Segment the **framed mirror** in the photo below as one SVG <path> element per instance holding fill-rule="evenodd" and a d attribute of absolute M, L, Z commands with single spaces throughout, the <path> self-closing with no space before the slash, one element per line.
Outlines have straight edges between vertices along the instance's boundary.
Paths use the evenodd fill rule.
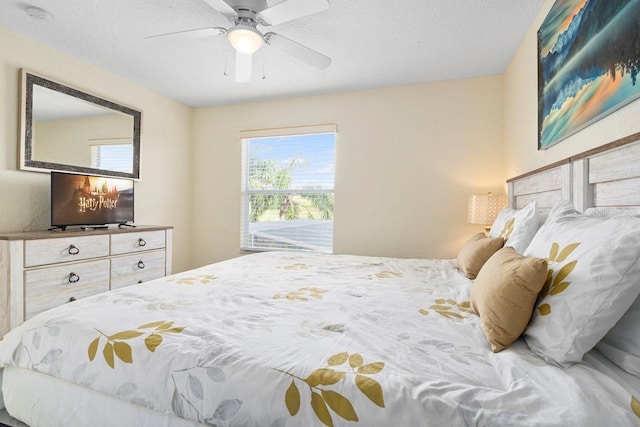
<path fill-rule="evenodd" d="M 48 79 L 25 70 L 21 70 L 21 97 L 20 128 L 21 132 L 20 169 L 43 172 L 58 171 L 76 172 L 97 175 L 139 179 L 141 116 L 140 111 Z"/>

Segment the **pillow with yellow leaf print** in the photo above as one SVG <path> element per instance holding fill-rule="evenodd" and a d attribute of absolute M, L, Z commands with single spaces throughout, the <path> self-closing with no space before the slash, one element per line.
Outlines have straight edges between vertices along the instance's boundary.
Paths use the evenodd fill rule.
<path fill-rule="evenodd" d="M 547 275 L 547 261 L 543 259 L 523 256 L 516 252 L 513 247 L 504 247 L 497 252 L 484 264 L 471 288 L 471 305 L 480 318 L 482 328 L 491 346 L 493 352 L 498 352 L 510 346 L 522 334 L 530 320 L 537 297 L 545 282 Z"/>
<path fill-rule="evenodd" d="M 503 237 L 505 241 L 505 246 L 510 246 L 516 249 L 517 252 L 522 253 L 525 251 L 539 227 L 537 204 L 534 200 L 521 209 L 517 210 L 509 208 L 504 208 L 498 215 L 489 234 L 490 237 Z"/>
<path fill-rule="evenodd" d="M 520 254 L 524 253 L 538 230 L 539 226 L 537 203 L 533 201 L 520 210 L 518 210 L 514 218 L 513 228 L 508 238 L 505 238 L 505 246 L 511 246 Z"/>
<path fill-rule="evenodd" d="M 504 207 L 498 214 L 492 225 L 491 229 L 489 233 L 489 237 L 504 237 L 507 233 L 507 231 L 510 227 L 509 223 L 513 224 L 513 220 L 517 211 L 509 207 Z"/>
<path fill-rule="evenodd" d="M 549 362 L 561 366 L 566 366 L 582 360 L 583 355 L 594 347 L 627 311 L 640 292 L 640 222 L 636 218 L 626 217 L 603 219 L 587 216 L 576 211 L 569 201 L 559 201 L 552 209 L 547 220 L 536 234 L 524 255 L 548 259 L 547 279 L 538 299 L 531 322 L 524 333 L 525 339 L 531 350 Z"/>

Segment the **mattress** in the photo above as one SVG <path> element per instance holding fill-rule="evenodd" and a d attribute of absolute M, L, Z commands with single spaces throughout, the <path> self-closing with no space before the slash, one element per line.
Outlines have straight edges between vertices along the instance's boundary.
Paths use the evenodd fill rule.
<path fill-rule="evenodd" d="M 165 414 L 97 392 L 85 387 L 66 382 L 50 376 L 26 369 L 11 367 L 5 367 L 4 372 L 5 387 L 11 390 L 9 405 L 12 409 L 12 413 L 22 419 L 30 420 L 31 426 L 57 425 L 74 426 L 101 425 L 97 420 L 104 420 L 103 424 L 123 426 L 134 425 L 138 427 L 182 427 L 207 425 L 188 421 L 171 414 Z M 584 363 L 597 371 L 613 378 L 620 384 L 626 384 L 629 390 L 633 390 L 636 396 L 640 395 L 640 378 L 627 373 L 618 367 L 596 350 L 594 350 L 586 355 Z M 290 425 L 286 423 L 276 424 L 271 426 Z M 0 419 L 6 423 L 11 421 Z M 64 420 L 63 424 L 58 420 Z"/>
<path fill-rule="evenodd" d="M 13 418 L 27 420 L 29 426 L 95 426 L 99 425 L 149 427 L 189 427 L 206 425 L 191 421 L 188 421 L 171 414 L 166 414 L 151 410 L 146 407 L 94 391 L 86 387 L 64 381 L 57 378 L 28 369 L 12 367 L 5 367 L 3 377 L 4 387 L 12 390 L 5 398 L 5 405 L 10 408 Z"/>
<path fill-rule="evenodd" d="M 36 316 L 0 340 L 0 363 L 5 369 L 2 388 L 8 413 L 32 426 L 95 425 L 341 426 L 415 426 L 470 425 L 587 426 L 640 424 L 632 406 L 639 395 L 638 384 L 593 350 L 583 362 L 561 370 L 532 354 L 522 339 L 500 353 L 491 353 L 477 318 L 469 309 L 470 282 L 447 260 L 403 260 L 387 258 L 287 253 L 266 253 L 247 256 L 81 300 Z"/>

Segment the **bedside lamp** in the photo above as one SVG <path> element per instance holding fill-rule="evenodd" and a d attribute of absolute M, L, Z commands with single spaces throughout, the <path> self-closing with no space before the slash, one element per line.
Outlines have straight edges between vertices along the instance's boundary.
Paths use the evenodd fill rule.
<path fill-rule="evenodd" d="M 501 209 L 507 205 L 507 198 L 503 195 L 495 195 L 490 192 L 485 195 L 472 195 L 469 197 L 468 210 L 468 217 L 467 221 L 472 224 L 481 224 L 485 225 L 485 232 L 488 234 L 494 221 Z"/>

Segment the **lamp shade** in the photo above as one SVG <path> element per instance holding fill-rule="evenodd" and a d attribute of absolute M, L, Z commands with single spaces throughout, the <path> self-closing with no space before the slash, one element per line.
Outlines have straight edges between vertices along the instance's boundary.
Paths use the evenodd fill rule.
<path fill-rule="evenodd" d="M 249 25 L 239 24 L 229 30 L 227 34 L 228 39 L 231 44 L 238 52 L 246 54 L 252 54 L 258 50 L 259 48 L 263 46 L 264 42 L 263 36 L 253 27 Z"/>
<path fill-rule="evenodd" d="M 472 224 L 481 224 L 488 226 L 493 223 L 501 209 L 507 205 L 507 197 L 503 195 L 495 195 L 491 193 L 484 195 L 473 195 L 469 197 L 468 210 L 468 216 L 467 221 Z"/>

